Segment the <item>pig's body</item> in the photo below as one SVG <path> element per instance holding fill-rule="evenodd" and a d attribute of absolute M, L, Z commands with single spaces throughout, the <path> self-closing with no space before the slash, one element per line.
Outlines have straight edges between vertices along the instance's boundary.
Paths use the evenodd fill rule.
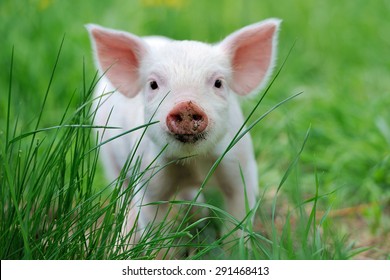
<path fill-rule="evenodd" d="M 226 133 L 206 155 L 200 155 L 169 165 L 154 175 L 148 186 L 148 191 L 145 193 L 141 191 L 136 196 L 136 200 L 145 204 L 149 202 L 166 201 L 173 197 L 178 192 L 178 198 L 190 200 L 199 188 L 213 164 L 221 155 L 227 147 L 244 121 L 240 107 L 236 97 L 232 96 L 231 104 L 229 108 L 228 119 L 232 120 Z M 257 169 L 250 136 L 246 134 L 225 157 L 216 171 L 210 185 L 219 185 L 223 194 L 227 199 L 226 203 L 229 213 L 233 213 L 237 219 L 242 219 L 245 215 L 244 187 L 239 170 L 239 163 L 244 173 L 249 203 L 253 207 L 258 193 L 257 174 Z M 109 95 L 103 103 L 99 99 L 99 95 L 113 90 L 104 78 L 96 91 L 96 103 L 101 103 L 96 113 L 95 124 L 100 126 L 119 127 L 121 129 L 100 129 L 101 140 L 104 141 L 149 122 L 144 117 L 144 102 L 141 94 L 131 99 L 125 97 L 118 92 Z M 139 129 L 107 143 L 101 147 L 101 157 L 104 165 L 107 178 L 111 181 L 117 178 L 129 155 L 142 135 L 143 129 Z M 142 165 L 141 170 L 145 169 L 157 156 L 161 151 L 161 147 L 155 145 L 147 132 L 143 138 L 137 151 L 136 155 L 142 156 Z M 145 221 L 141 228 L 149 221 L 154 220 L 155 210 L 144 207 L 140 221 Z M 132 229 L 139 209 L 133 207 L 129 214 L 125 234 Z M 163 166 L 167 163 L 177 158 L 167 156 L 163 154 L 158 159 L 156 165 Z M 161 216 L 165 215 L 164 211 L 160 211 Z"/>
<path fill-rule="evenodd" d="M 103 93 L 118 90 L 112 94 L 96 99 L 95 103 L 96 113 L 95 124 L 116 127 L 121 129 L 101 129 L 102 142 L 124 132 L 147 123 L 151 120 L 160 122 L 148 127 L 135 155 L 142 157 L 141 170 L 145 169 L 153 162 L 153 166 L 138 185 L 135 198 L 130 206 L 127 221 L 123 228 L 123 234 L 127 233 L 134 227 L 135 219 L 139 212 L 138 229 L 142 231 L 149 223 L 160 219 L 165 216 L 164 206 L 144 206 L 150 203 L 168 200 L 178 195 L 182 199 L 192 200 L 213 164 L 224 152 L 242 125 L 244 120 L 236 95 L 246 95 L 258 90 L 265 82 L 269 75 L 273 66 L 278 20 L 269 20 L 262 23 L 245 28 L 231 35 L 218 45 L 211 45 L 190 41 L 175 41 L 162 37 L 147 37 L 142 39 L 131 34 L 105 29 L 95 26 L 89 28 L 97 55 L 98 66 L 102 72 L 108 70 L 96 91 L 96 98 Z M 219 186 L 229 213 L 241 221 L 246 215 L 246 204 L 250 208 L 254 207 L 258 193 L 257 167 L 249 134 L 247 134 L 227 153 L 213 175 L 215 184 Z M 118 177 L 126 161 L 143 133 L 143 128 L 104 144 L 100 149 L 107 175 L 112 180 Z M 251 45 L 257 44 L 263 47 L 263 56 L 256 57 L 256 48 Z M 257 32 L 264 33 L 257 39 Z"/>

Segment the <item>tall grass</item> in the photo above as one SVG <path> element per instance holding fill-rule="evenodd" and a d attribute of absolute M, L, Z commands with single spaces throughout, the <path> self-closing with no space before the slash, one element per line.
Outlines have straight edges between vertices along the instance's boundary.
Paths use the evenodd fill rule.
<path fill-rule="evenodd" d="M 82 89 L 74 91 L 57 125 L 46 127 L 41 127 L 41 121 L 45 114 L 47 101 L 50 96 L 63 46 L 62 42 L 53 67 L 40 109 L 36 113 L 37 118 L 30 126 L 32 130 L 20 129 L 20 122 L 25 123 L 23 113 L 11 106 L 14 62 L 12 52 L 10 66 L 6 118 L 0 141 L 0 259 L 152 259 L 156 258 L 223 259 L 229 258 L 250 259 L 317 259 L 350 258 L 355 252 L 347 246 L 344 236 L 339 236 L 328 222 L 326 213 L 317 221 L 317 202 L 327 196 L 319 194 L 319 179 L 315 179 L 316 191 L 311 198 L 302 201 L 287 213 L 286 220 L 281 223 L 277 221 L 278 193 L 273 196 L 271 216 L 263 211 L 263 199 L 259 200 L 254 210 L 247 207 L 248 216 L 242 221 L 238 221 L 218 206 L 194 201 L 163 201 L 154 203 L 169 205 L 166 217 L 162 222 L 152 223 L 143 233 L 138 244 L 132 244 L 137 225 L 126 236 L 122 236 L 121 230 L 137 184 L 147 184 L 146 171 L 140 169 L 140 158 L 135 157 L 135 150 L 130 156 L 118 179 L 112 182 L 102 183 L 98 161 L 101 144 L 92 124 L 94 112 L 91 108 L 93 91 L 99 79 L 97 75 L 88 83 L 83 65 Z M 269 114 L 294 97 L 286 99 L 275 105 L 250 124 L 250 119 L 266 96 L 280 71 L 252 109 L 245 122 L 223 154 L 216 162 L 200 187 L 200 193 L 225 155 L 244 135 Z M 309 132 L 280 182 L 278 191 L 297 168 L 302 151 L 309 138 Z M 206 208 L 211 212 L 210 217 L 193 219 L 192 207 Z M 233 229 L 221 235 L 220 227 L 228 223 L 233 224 Z M 261 231 L 252 224 L 252 216 L 265 227 Z M 145 132 L 149 126 L 156 123 L 150 122 L 133 130 L 141 129 Z M 72 102 L 78 103 L 75 110 L 70 110 Z"/>

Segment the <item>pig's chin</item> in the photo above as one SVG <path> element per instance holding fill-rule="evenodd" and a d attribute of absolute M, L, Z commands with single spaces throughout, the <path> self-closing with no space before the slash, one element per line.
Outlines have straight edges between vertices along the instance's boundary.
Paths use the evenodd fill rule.
<path fill-rule="evenodd" d="M 172 134 L 173 138 L 178 141 L 184 144 L 188 144 L 189 145 L 202 142 L 202 141 L 206 140 L 206 133 L 200 133 L 198 134 Z"/>
<path fill-rule="evenodd" d="M 170 139 L 168 142 L 169 144 L 167 148 L 168 155 L 176 157 L 183 157 L 197 155 L 204 155 L 208 153 L 212 150 L 213 144 L 214 141 L 210 141 L 210 136 L 212 136 L 207 133 L 193 134 L 170 134 L 169 132 L 168 137 Z"/>

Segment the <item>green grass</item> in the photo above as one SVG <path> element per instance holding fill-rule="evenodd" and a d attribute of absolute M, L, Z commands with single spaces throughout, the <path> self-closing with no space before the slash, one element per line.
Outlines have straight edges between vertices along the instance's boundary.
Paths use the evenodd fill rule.
<path fill-rule="evenodd" d="M 168 259 L 174 250 L 182 252 L 197 247 L 188 258 L 307 259 L 389 258 L 390 223 L 389 214 L 390 184 L 390 83 L 389 79 L 390 57 L 386 55 L 390 42 L 388 38 L 390 5 L 385 1 L 291 1 L 193 1 L 117 1 L 110 2 L 37 0 L 26 3 L 22 1 L 0 1 L 0 30 L 3 40 L 0 55 L 1 71 L 0 78 L 0 247 L 2 259 L 98 259 L 153 258 L 162 254 Z M 150 229 L 142 242 L 132 250 L 121 251 L 117 243 L 124 212 L 118 205 L 118 196 L 130 201 L 133 193 L 120 193 L 119 182 L 106 182 L 98 160 L 97 136 L 92 131 L 90 105 L 93 86 L 97 80 L 88 37 L 83 25 L 92 22 L 142 35 L 159 34 L 179 39 L 191 39 L 215 42 L 236 29 L 268 17 L 278 17 L 283 19 L 279 43 L 279 67 L 296 40 L 295 46 L 281 73 L 250 119 L 251 124 L 276 104 L 299 92 L 303 94 L 277 108 L 251 129 L 259 169 L 262 198 L 259 203 L 254 226 L 244 222 L 247 237 L 232 241 L 219 235 L 219 229 L 224 222 L 231 221 L 228 214 L 221 210 L 218 195 L 211 192 L 211 205 L 207 204 L 213 214 L 208 220 L 173 223 L 170 219 Z M 127 167 L 133 170 L 131 184 L 135 184 L 143 172 L 137 168 L 137 159 L 133 159 Z M 248 117 L 260 96 L 243 103 L 245 113 Z M 187 207 L 185 202 L 171 202 L 172 212 L 178 207 Z M 64 42 L 58 57 L 63 36 Z M 251 243 L 250 249 L 244 243 Z"/>

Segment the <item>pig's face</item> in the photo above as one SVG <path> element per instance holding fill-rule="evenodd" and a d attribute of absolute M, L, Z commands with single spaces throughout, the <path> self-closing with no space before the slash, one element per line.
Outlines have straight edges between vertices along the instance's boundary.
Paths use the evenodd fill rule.
<path fill-rule="evenodd" d="M 227 37 L 216 46 L 192 41 L 171 41 L 167 39 L 143 39 L 130 33 L 112 30 L 93 25 L 88 26 L 96 56 L 96 60 L 99 68 L 118 91 L 130 98 L 143 93 L 145 108 L 145 122 L 149 121 L 154 114 L 153 121 L 158 119 L 159 123 L 148 128 L 149 135 L 154 142 L 162 147 L 168 142 L 168 150 L 172 155 L 183 156 L 208 153 L 221 137 L 229 132 L 229 125 L 235 116 L 229 113 L 229 107 L 234 101 L 234 95 L 247 95 L 257 91 L 266 83 L 274 64 L 277 32 L 280 21 L 274 18 L 242 28 Z"/>
<path fill-rule="evenodd" d="M 141 65 L 141 81 L 143 85 L 142 92 L 145 102 L 145 121 L 149 120 L 153 117 L 160 122 L 148 128 L 148 132 L 153 141 L 160 146 L 169 145 L 167 149 L 169 153 L 178 156 L 184 156 L 194 154 L 205 154 L 217 143 L 227 130 L 227 122 L 231 93 L 227 81 L 231 78 L 229 60 L 218 47 L 196 42 L 182 41 L 172 41 L 157 49 L 152 49 Z"/>

